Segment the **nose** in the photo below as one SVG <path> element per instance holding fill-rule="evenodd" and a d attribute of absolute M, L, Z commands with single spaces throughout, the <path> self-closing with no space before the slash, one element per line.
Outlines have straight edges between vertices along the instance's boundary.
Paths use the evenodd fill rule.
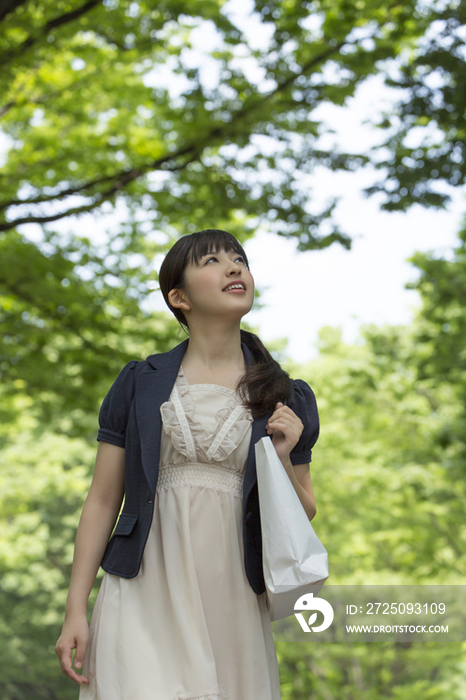
<path fill-rule="evenodd" d="M 241 275 L 241 265 L 234 260 L 232 260 L 231 263 L 231 269 L 228 274 L 239 272 Z"/>

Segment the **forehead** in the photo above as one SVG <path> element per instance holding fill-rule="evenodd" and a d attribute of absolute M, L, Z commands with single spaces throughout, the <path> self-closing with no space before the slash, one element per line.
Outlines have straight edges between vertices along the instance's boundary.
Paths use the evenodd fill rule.
<path fill-rule="evenodd" d="M 207 255 L 214 254 L 218 254 L 222 252 L 226 253 L 227 254 L 233 254 L 238 253 L 240 252 L 230 247 L 228 250 L 223 249 L 225 248 L 220 248 L 216 250 L 215 250 L 213 246 L 210 246 L 208 251 L 205 253 L 200 255 L 200 257 L 204 257 Z"/>
<path fill-rule="evenodd" d="M 188 258 L 188 265 L 194 265 L 204 258 L 209 255 L 218 255 L 222 253 L 229 255 L 235 254 L 236 255 L 242 255 L 241 251 L 234 246 L 229 244 L 226 245 L 221 242 L 208 242 L 192 250 Z"/>

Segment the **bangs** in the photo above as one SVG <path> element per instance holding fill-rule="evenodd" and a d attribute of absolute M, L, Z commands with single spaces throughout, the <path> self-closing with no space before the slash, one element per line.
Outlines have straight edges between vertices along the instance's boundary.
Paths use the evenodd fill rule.
<path fill-rule="evenodd" d="M 231 251 L 239 253 L 243 258 L 249 270 L 249 263 L 245 252 L 237 240 L 229 233 L 225 231 L 212 229 L 208 229 L 197 233 L 191 234 L 193 238 L 193 242 L 188 257 L 188 261 L 198 266 L 201 258 L 209 252 L 213 252 L 217 253 L 221 251 L 228 253 Z"/>

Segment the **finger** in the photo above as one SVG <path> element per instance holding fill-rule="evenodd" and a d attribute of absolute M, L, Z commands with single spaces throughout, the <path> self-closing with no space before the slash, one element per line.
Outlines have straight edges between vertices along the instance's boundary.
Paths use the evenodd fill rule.
<path fill-rule="evenodd" d="M 70 666 L 67 668 L 63 668 L 63 673 L 73 680 L 75 682 L 80 685 L 84 683 L 88 684 L 89 680 L 87 676 L 81 675 L 76 672 L 72 667 L 70 662 Z"/>
<path fill-rule="evenodd" d="M 266 427 L 273 421 L 283 415 L 283 411 L 279 409 L 277 409 L 272 413 L 267 422 Z M 282 409 L 288 407 L 281 407 Z"/>
<path fill-rule="evenodd" d="M 272 414 L 268 420 L 272 420 L 282 415 L 287 415 L 298 418 L 294 412 L 289 407 L 278 402 L 277 407 Z"/>
<path fill-rule="evenodd" d="M 294 418 L 290 416 L 286 415 L 282 415 L 268 422 L 268 428 L 278 428 L 279 424 L 283 425 L 287 425 L 291 429 L 295 429 L 297 426 Z"/>
<path fill-rule="evenodd" d="M 63 646 L 58 644 L 55 648 L 63 674 L 67 676 L 80 685 L 83 683 L 89 684 L 89 680 L 86 676 L 78 674 L 72 667 L 72 651 L 75 647 L 75 645 L 69 646 Z"/>
<path fill-rule="evenodd" d="M 292 411 L 288 407 L 284 407 L 284 409 L 269 419 L 268 424 L 275 422 L 278 420 L 283 420 L 288 421 L 290 425 L 296 426 L 302 429 L 305 428 L 300 418 Z"/>
<path fill-rule="evenodd" d="M 84 658 L 86 648 L 87 644 L 87 639 L 78 638 L 74 660 L 74 664 L 76 668 L 81 668 Z"/>
<path fill-rule="evenodd" d="M 81 679 L 82 677 L 77 674 L 72 667 L 71 662 L 72 649 L 75 647 L 65 647 L 57 646 L 55 650 L 59 659 L 60 664 L 63 674 L 69 677 L 73 680 L 79 684 L 83 681 Z"/>
<path fill-rule="evenodd" d="M 293 423 L 292 425 L 289 421 L 283 420 L 276 420 L 269 425 L 267 432 L 273 432 L 279 430 L 283 432 L 287 438 L 291 440 L 295 438 L 297 442 L 301 433 Z"/>
<path fill-rule="evenodd" d="M 71 668 L 69 672 L 64 674 L 66 675 L 79 685 L 85 684 L 89 684 L 89 678 L 83 675 L 81 675 L 77 673 Z"/>
<path fill-rule="evenodd" d="M 58 657 L 60 665 L 64 673 L 71 667 L 71 657 L 73 646 L 66 645 L 62 642 L 58 642 L 55 648 L 55 651 Z"/>
<path fill-rule="evenodd" d="M 267 431 L 268 434 L 272 433 L 276 430 L 283 430 L 283 425 L 285 425 L 285 423 L 279 419 L 274 419 L 276 420 L 272 421 L 268 424 Z"/>

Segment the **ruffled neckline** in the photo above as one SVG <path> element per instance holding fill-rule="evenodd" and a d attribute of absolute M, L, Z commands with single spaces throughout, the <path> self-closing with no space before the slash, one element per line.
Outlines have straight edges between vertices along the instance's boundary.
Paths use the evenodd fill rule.
<path fill-rule="evenodd" d="M 163 429 L 170 437 L 175 448 L 190 461 L 211 463 L 225 461 L 241 441 L 254 420 L 250 411 L 240 402 L 238 391 L 215 384 L 204 384 L 190 385 L 186 378 L 180 365 L 176 380 L 169 400 L 161 405 L 160 409 L 162 416 Z M 194 418 L 195 403 L 191 394 L 191 389 L 210 388 L 228 395 L 227 405 L 217 411 L 217 420 L 213 430 L 209 432 L 206 427 Z"/>

